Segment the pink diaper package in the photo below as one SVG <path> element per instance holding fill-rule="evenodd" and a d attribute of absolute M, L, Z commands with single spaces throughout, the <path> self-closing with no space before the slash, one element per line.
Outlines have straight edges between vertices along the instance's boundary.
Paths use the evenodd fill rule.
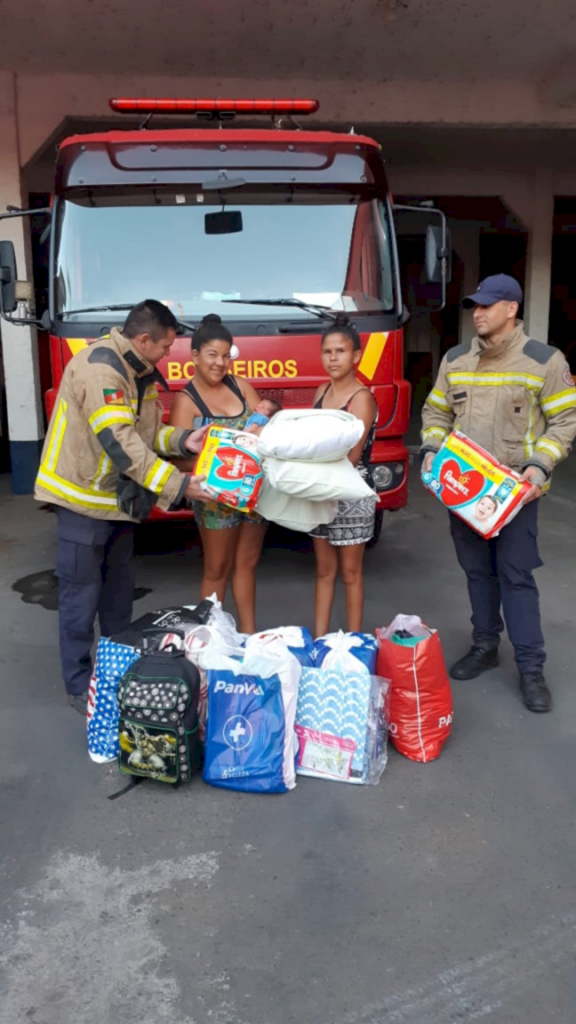
<path fill-rule="evenodd" d="M 253 434 L 214 425 L 209 428 L 205 441 L 194 468 L 194 475 L 205 475 L 206 479 L 202 486 L 215 500 L 227 506 L 246 512 L 253 510 L 256 506 L 263 477 L 261 460 L 257 448 L 257 437 Z"/>
<path fill-rule="evenodd" d="M 422 474 L 423 483 L 438 499 L 446 507 L 487 540 L 495 536 L 517 515 L 531 486 L 528 481 L 523 481 L 518 473 L 501 464 L 484 449 L 458 431 L 452 431 L 434 457 L 430 471 Z"/>

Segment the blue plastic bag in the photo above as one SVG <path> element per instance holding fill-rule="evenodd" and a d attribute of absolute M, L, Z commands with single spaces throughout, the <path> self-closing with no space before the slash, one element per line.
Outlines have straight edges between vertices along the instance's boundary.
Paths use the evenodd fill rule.
<path fill-rule="evenodd" d="M 376 784 L 386 766 L 387 754 L 386 746 L 388 722 L 389 685 L 386 680 L 370 675 L 360 663 L 356 661 L 357 671 L 340 671 L 323 668 L 303 669 L 299 691 L 296 722 L 296 731 L 299 739 L 298 774 L 329 778 L 337 781 L 360 784 Z"/>
<path fill-rule="evenodd" d="M 140 656 L 140 652 L 133 647 L 117 643 L 109 638 L 100 638 L 97 648 L 94 668 L 90 684 L 87 711 L 87 732 L 88 750 L 90 758 L 97 763 L 105 763 L 116 759 L 119 754 L 119 744 L 118 729 L 119 711 L 117 696 L 119 681 L 128 669 Z"/>
<path fill-rule="evenodd" d="M 243 662 L 235 662 L 216 652 L 207 652 L 203 666 L 206 671 L 208 686 L 208 714 L 203 779 L 211 785 L 248 792 L 283 793 L 295 786 L 295 764 L 297 743 L 294 726 L 301 667 L 282 642 L 276 640 L 273 645 L 265 642 L 262 654 L 252 642 Z"/>

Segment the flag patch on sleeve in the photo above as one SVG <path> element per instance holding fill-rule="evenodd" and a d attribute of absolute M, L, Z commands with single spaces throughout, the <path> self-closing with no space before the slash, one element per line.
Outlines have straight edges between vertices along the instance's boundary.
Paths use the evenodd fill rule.
<path fill-rule="evenodd" d="M 116 389 L 103 389 L 104 404 L 121 405 L 125 404 L 123 391 Z"/>

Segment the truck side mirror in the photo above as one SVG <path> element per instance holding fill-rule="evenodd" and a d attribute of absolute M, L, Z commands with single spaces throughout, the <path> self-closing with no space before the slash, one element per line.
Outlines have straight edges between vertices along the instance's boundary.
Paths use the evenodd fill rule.
<path fill-rule="evenodd" d="M 446 228 L 446 243 L 443 247 L 442 227 L 428 225 L 426 236 L 426 272 L 428 284 L 442 284 L 443 278 L 441 260 L 446 258 L 446 269 L 445 284 L 451 283 L 451 239 L 450 232 Z"/>
<path fill-rule="evenodd" d="M 2 241 L 0 244 L 0 298 L 1 312 L 4 314 L 9 314 L 14 312 L 17 306 L 16 297 L 16 282 L 17 274 L 15 253 L 13 243 L 8 241 Z"/>
<path fill-rule="evenodd" d="M 402 311 L 400 321 L 400 325 L 403 326 L 411 319 L 411 313 L 404 302 L 402 305 Z"/>
<path fill-rule="evenodd" d="M 419 240 L 417 262 L 424 270 L 417 287 L 423 299 L 431 284 L 433 296 L 427 296 L 427 301 L 422 305 L 417 301 L 414 308 L 438 312 L 446 307 L 447 285 L 451 279 L 451 242 L 444 212 L 427 201 L 418 205 L 394 203 L 394 212 L 396 221 L 398 242 L 410 239 L 414 241 Z M 399 214 L 408 216 L 408 221 L 404 220 L 404 230 L 398 231 L 399 223 L 396 218 Z M 426 221 L 426 235 L 418 226 L 423 217 Z M 436 226 L 432 226 L 431 220 L 436 221 Z"/>

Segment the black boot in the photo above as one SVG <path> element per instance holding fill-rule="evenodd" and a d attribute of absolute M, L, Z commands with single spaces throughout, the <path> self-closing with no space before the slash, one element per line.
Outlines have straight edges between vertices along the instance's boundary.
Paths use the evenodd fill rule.
<path fill-rule="evenodd" d="M 469 680 L 475 678 L 485 671 L 495 667 L 499 664 L 498 652 L 497 648 L 486 650 L 473 645 L 469 652 L 452 666 L 450 670 L 450 674 L 452 678 L 460 680 Z"/>
<path fill-rule="evenodd" d="M 67 700 L 68 704 L 81 715 L 85 716 L 87 712 L 88 692 L 80 694 L 67 694 Z"/>
<path fill-rule="evenodd" d="M 543 673 L 539 671 L 521 673 L 520 680 L 520 686 L 526 708 L 534 712 L 549 712 L 552 708 L 552 695 L 546 683 Z"/>

